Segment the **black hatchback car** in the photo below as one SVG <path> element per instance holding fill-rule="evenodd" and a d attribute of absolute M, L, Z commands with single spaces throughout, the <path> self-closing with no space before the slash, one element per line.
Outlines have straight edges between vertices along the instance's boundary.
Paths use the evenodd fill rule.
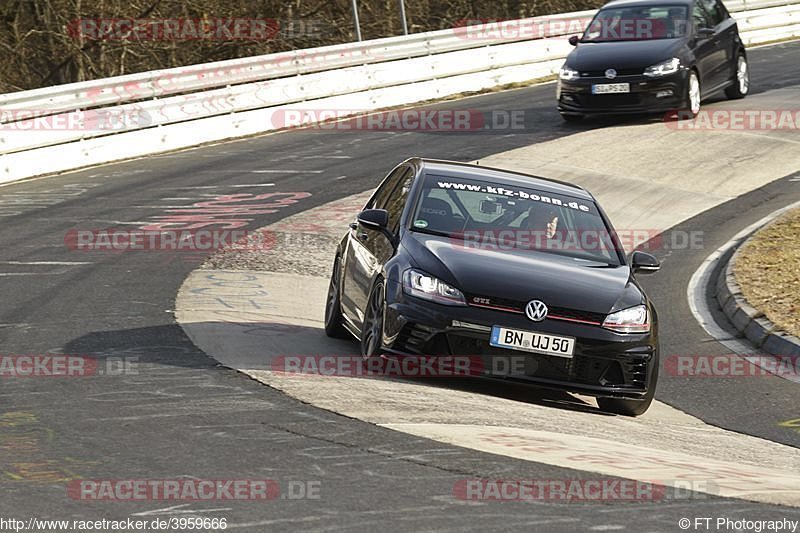
<path fill-rule="evenodd" d="M 728 98 L 743 98 L 749 91 L 749 74 L 746 51 L 738 33 L 737 24 L 720 0 L 614 0 L 600 9 L 581 37 L 573 36 L 569 42 L 576 47 L 568 56 L 560 71 L 557 90 L 558 110 L 566 121 L 580 120 L 584 115 L 662 112 L 679 112 L 682 117 L 693 117 L 700 111 L 700 101 L 723 90 Z"/>
<path fill-rule="evenodd" d="M 325 314 L 325 333 L 335 337 L 353 335 L 360 341 L 362 357 L 469 356 L 481 362 L 482 376 L 527 382 L 595 396 L 602 410 L 636 416 L 646 411 L 653 399 L 659 369 L 657 313 L 633 274 L 658 270 L 659 264 L 655 257 L 637 250 L 628 259 L 608 219 L 591 194 L 576 185 L 475 165 L 414 158 L 401 163 L 384 179 L 336 249 Z"/>

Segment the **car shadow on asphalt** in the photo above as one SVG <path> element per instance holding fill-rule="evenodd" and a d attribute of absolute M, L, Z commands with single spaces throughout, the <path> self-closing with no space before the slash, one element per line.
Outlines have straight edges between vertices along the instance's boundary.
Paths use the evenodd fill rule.
<path fill-rule="evenodd" d="M 84 357 L 93 360 L 95 364 L 89 368 L 102 370 L 128 367 L 128 374 L 135 374 L 139 365 L 163 365 L 186 368 L 208 369 L 221 366 L 218 362 L 204 353 L 195 346 L 178 324 L 166 324 L 156 326 L 119 330 L 93 332 L 70 341 L 61 349 L 61 353 Z"/>
<path fill-rule="evenodd" d="M 584 412 L 607 416 L 615 416 L 600 410 L 590 402 L 563 391 L 545 388 L 531 384 L 521 383 L 500 378 L 475 378 L 407 378 L 403 379 L 389 378 L 395 381 L 403 381 L 425 386 L 483 395 L 489 398 L 493 397 L 540 406 L 549 407 L 563 410 Z"/>
<path fill-rule="evenodd" d="M 359 347 L 355 341 L 330 339 L 319 328 L 263 322 L 204 322 L 184 324 L 192 337 L 202 345 L 212 339 L 216 341 L 215 349 L 235 352 L 235 360 L 218 361 L 195 346 L 180 324 L 172 324 L 123 330 L 93 332 L 70 341 L 62 349 L 63 353 L 85 356 L 95 361 L 90 367 L 99 375 L 108 375 L 112 377 L 150 377 L 158 375 L 160 367 L 176 367 L 187 369 L 226 371 L 230 368 L 279 372 L 289 357 L 317 358 L 317 365 L 311 365 L 311 374 L 320 369 L 319 358 L 332 357 L 349 359 L 349 368 L 360 362 Z M 353 380 L 352 386 L 357 387 L 359 380 L 376 380 L 464 392 L 483 395 L 489 400 L 495 398 L 564 410 L 614 416 L 599 410 L 588 398 L 575 396 L 563 391 L 505 379 L 491 379 L 480 377 L 423 377 L 381 373 L 353 371 L 350 376 Z"/>

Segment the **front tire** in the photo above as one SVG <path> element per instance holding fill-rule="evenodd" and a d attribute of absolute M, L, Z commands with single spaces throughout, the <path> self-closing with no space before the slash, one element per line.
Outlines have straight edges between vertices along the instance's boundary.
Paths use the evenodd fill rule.
<path fill-rule="evenodd" d="M 659 360 L 656 356 L 654 360 L 654 366 L 647 393 L 642 400 L 632 400 L 617 398 L 597 398 L 598 407 L 604 411 L 625 416 L 639 416 L 645 413 L 649 408 L 654 398 L 658 379 L 659 365 Z"/>
<path fill-rule="evenodd" d="M 365 362 L 370 358 L 381 355 L 382 349 L 385 298 L 384 293 L 384 280 L 378 279 L 373 286 L 368 299 L 368 303 L 363 322 L 361 336 L 361 353 L 362 357 Z"/>
<path fill-rule="evenodd" d="M 736 72 L 733 79 L 733 84 L 724 91 L 728 99 L 742 99 L 749 93 L 749 66 L 746 58 L 744 54 L 740 53 L 737 60 L 737 65 Z"/>
<path fill-rule="evenodd" d="M 343 325 L 343 319 L 341 311 L 340 298 L 341 262 L 341 257 L 337 255 L 334 261 L 333 269 L 329 285 L 326 302 L 324 326 L 326 335 L 333 338 L 347 338 L 347 332 Z"/>
<path fill-rule="evenodd" d="M 582 121 L 584 117 L 581 115 L 571 114 L 561 113 L 561 116 L 564 121 L 568 123 L 576 123 Z"/>

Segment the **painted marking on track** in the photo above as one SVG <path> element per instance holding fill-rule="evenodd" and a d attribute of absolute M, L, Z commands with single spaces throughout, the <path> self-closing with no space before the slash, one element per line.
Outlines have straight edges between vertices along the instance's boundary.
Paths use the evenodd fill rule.
<path fill-rule="evenodd" d="M 276 185 L 273 183 L 266 183 L 264 184 L 249 184 L 231 185 L 231 187 L 236 188 L 240 188 L 259 187 L 271 187 Z"/>
<path fill-rule="evenodd" d="M 80 183 L 78 184 L 69 184 L 54 188 L 35 191 L 13 191 L 0 194 L 0 217 L 13 216 L 34 210 L 48 207 L 66 202 L 86 193 L 95 187 L 99 187 L 102 183 Z"/>
<path fill-rule="evenodd" d="M 183 509 L 191 504 L 183 504 L 179 505 L 136 513 L 132 513 L 131 516 L 151 516 L 158 515 L 181 514 L 187 514 L 204 513 L 230 511 L 233 508 L 193 509 Z"/>
<path fill-rule="evenodd" d="M 800 418 L 796 419 L 781 422 L 777 425 L 780 427 L 784 427 L 789 428 L 794 431 L 800 434 Z"/>
<path fill-rule="evenodd" d="M 16 482 L 39 483 L 58 483 L 79 478 L 76 474 L 65 465 L 76 462 L 68 457 L 54 457 L 55 432 L 42 424 L 33 412 L 25 411 L 11 411 L 0 414 L 0 465 L 0 479 Z"/>
<path fill-rule="evenodd" d="M 319 170 L 253 170 L 252 173 L 267 173 L 290 174 L 320 174 L 325 171 Z"/>
<path fill-rule="evenodd" d="M 17 265 L 51 265 L 64 266 L 83 265 L 94 264 L 91 262 L 79 262 L 57 261 L 33 261 L 29 262 L 19 261 L 0 261 L 0 264 Z"/>
<path fill-rule="evenodd" d="M 254 219 L 255 215 L 270 214 L 311 196 L 309 192 L 274 192 L 255 195 L 250 193 L 240 193 L 214 196 L 213 199 L 205 199 L 189 205 L 145 206 L 134 206 L 140 208 L 152 208 L 169 214 L 151 217 L 154 221 L 139 227 L 145 231 L 182 230 L 197 229 L 209 226 L 220 225 L 227 229 L 235 229 L 247 226 Z"/>

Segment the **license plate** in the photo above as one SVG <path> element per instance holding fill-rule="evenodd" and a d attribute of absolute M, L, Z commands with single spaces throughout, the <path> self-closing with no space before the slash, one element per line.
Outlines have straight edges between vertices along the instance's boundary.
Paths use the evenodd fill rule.
<path fill-rule="evenodd" d="M 617 83 L 615 84 L 596 84 L 592 85 L 592 93 L 595 94 L 628 93 L 630 92 L 630 83 Z"/>
<path fill-rule="evenodd" d="M 547 334 L 506 328 L 499 326 L 494 326 L 491 333 L 490 344 L 497 347 L 570 358 L 574 355 L 575 339 Z"/>

